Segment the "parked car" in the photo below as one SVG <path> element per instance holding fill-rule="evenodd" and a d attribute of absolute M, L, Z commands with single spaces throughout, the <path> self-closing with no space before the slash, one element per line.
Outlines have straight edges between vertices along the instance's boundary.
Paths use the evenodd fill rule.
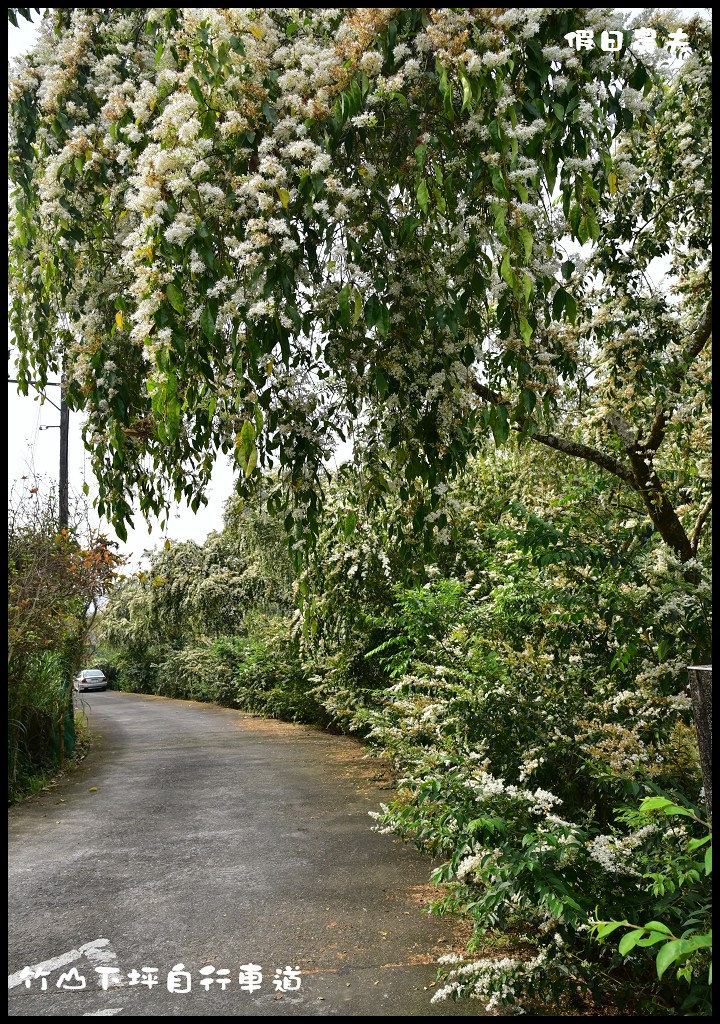
<path fill-rule="evenodd" d="M 74 678 L 74 688 L 79 692 L 107 689 L 107 678 L 101 670 L 87 669 L 89 670 L 83 670 Z"/>

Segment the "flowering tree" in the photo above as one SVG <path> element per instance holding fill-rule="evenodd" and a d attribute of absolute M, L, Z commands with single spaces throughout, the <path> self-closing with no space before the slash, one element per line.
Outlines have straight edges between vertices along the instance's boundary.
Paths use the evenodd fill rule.
<path fill-rule="evenodd" d="M 420 528 L 429 520 L 444 540 L 443 480 L 462 466 L 484 430 L 502 444 L 511 431 L 613 473 L 639 495 L 654 526 L 684 563 L 693 557 L 708 510 L 704 467 L 709 308 L 709 92 L 707 31 L 697 20 L 680 29 L 650 18 L 654 34 L 613 33 L 621 17 L 606 9 L 49 9 L 35 51 L 15 68 L 11 89 L 12 145 L 11 321 L 20 352 L 19 380 L 68 367 L 68 404 L 88 411 L 86 434 L 100 488 L 99 511 L 111 515 L 121 537 L 136 496 L 143 512 L 160 512 L 169 492 L 198 508 L 218 450 L 231 452 L 250 483 L 257 466 L 279 464 L 289 510 L 285 526 L 300 540 L 315 529 L 326 458 L 336 440 L 355 430 L 369 503 L 395 490 Z M 661 287 L 652 283 L 658 258 L 666 274 Z"/>

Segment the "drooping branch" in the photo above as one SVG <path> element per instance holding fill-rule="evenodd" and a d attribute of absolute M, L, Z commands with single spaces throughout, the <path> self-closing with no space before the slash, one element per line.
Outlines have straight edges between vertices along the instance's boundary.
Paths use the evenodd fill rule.
<path fill-rule="evenodd" d="M 682 383 L 693 361 L 699 354 L 712 334 L 712 300 L 709 300 L 701 321 L 692 337 L 679 358 L 673 371 L 670 375 L 670 394 L 675 396 L 679 393 Z M 657 413 L 651 427 L 647 438 L 642 445 L 644 451 L 656 451 L 663 441 L 670 412 L 666 401 Z"/>

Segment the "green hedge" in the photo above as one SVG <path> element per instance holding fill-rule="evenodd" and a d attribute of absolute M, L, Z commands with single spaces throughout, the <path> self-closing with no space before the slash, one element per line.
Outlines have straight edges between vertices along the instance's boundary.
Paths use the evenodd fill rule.
<path fill-rule="evenodd" d="M 327 724 L 329 717 L 311 691 L 314 686 L 301 664 L 297 643 L 290 635 L 290 622 L 282 617 L 267 618 L 258 616 L 247 622 L 242 635 L 220 636 L 179 648 L 158 647 L 141 650 L 106 653 L 104 659 L 99 662 L 114 687 L 121 690 L 216 703 L 228 707 L 296 722 Z"/>

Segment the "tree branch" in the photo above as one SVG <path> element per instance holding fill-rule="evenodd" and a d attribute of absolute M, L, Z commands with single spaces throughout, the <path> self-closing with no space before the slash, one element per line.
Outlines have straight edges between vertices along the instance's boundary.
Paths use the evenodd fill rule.
<path fill-rule="evenodd" d="M 611 414 L 609 418 L 612 426 L 625 445 L 630 466 L 612 456 L 580 442 L 572 441 L 551 433 L 544 434 L 536 433 L 527 435 L 530 439 L 571 457 L 592 463 L 618 477 L 640 494 L 652 524 L 668 546 L 672 548 L 684 563 L 695 555 L 690 541 L 652 465 L 652 455 L 644 452 L 632 434 L 632 429 L 620 414 Z M 486 401 L 496 404 L 505 404 L 500 394 L 474 380 L 472 386 L 474 393 Z M 699 330 L 686 351 L 697 347 L 699 340 Z"/>
<path fill-rule="evenodd" d="M 710 495 L 698 516 L 691 537 L 691 546 L 693 553 L 697 552 L 700 534 L 703 525 L 712 508 L 712 495 Z"/>
<path fill-rule="evenodd" d="M 684 379 L 691 364 L 701 351 L 712 334 L 712 299 L 710 299 L 705 310 L 703 317 L 692 338 L 683 351 L 670 377 L 670 393 L 677 395 Z M 646 441 L 641 446 L 643 450 L 657 451 L 663 440 L 671 409 L 660 408 L 657 412 Z"/>
<path fill-rule="evenodd" d="M 607 417 L 608 422 L 612 429 L 621 439 L 627 449 L 633 448 L 636 444 L 637 437 L 631 426 L 619 412 L 612 410 Z"/>
<path fill-rule="evenodd" d="M 498 393 L 487 387 L 476 380 L 471 381 L 472 390 L 476 395 L 486 401 L 496 404 L 503 404 L 503 399 Z"/>
<path fill-rule="evenodd" d="M 535 433 L 526 435 L 533 441 L 542 444 L 569 456 L 591 462 L 615 475 L 637 490 L 638 486 L 631 468 L 609 455 L 582 443 L 569 440 L 552 433 L 544 434 Z M 496 404 L 503 404 L 503 399 L 498 393 L 477 381 L 472 381 L 473 392 L 484 400 Z"/>
<path fill-rule="evenodd" d="M 632 470 L 624 464 L 615 458 L 587 445 L 560 437 L 554 434 L 536 434 L 530 435 L 532 440 L 572 457 L 591 462 L 615 475 L 626 482 L 635 490 L 639 489 Z"/>

